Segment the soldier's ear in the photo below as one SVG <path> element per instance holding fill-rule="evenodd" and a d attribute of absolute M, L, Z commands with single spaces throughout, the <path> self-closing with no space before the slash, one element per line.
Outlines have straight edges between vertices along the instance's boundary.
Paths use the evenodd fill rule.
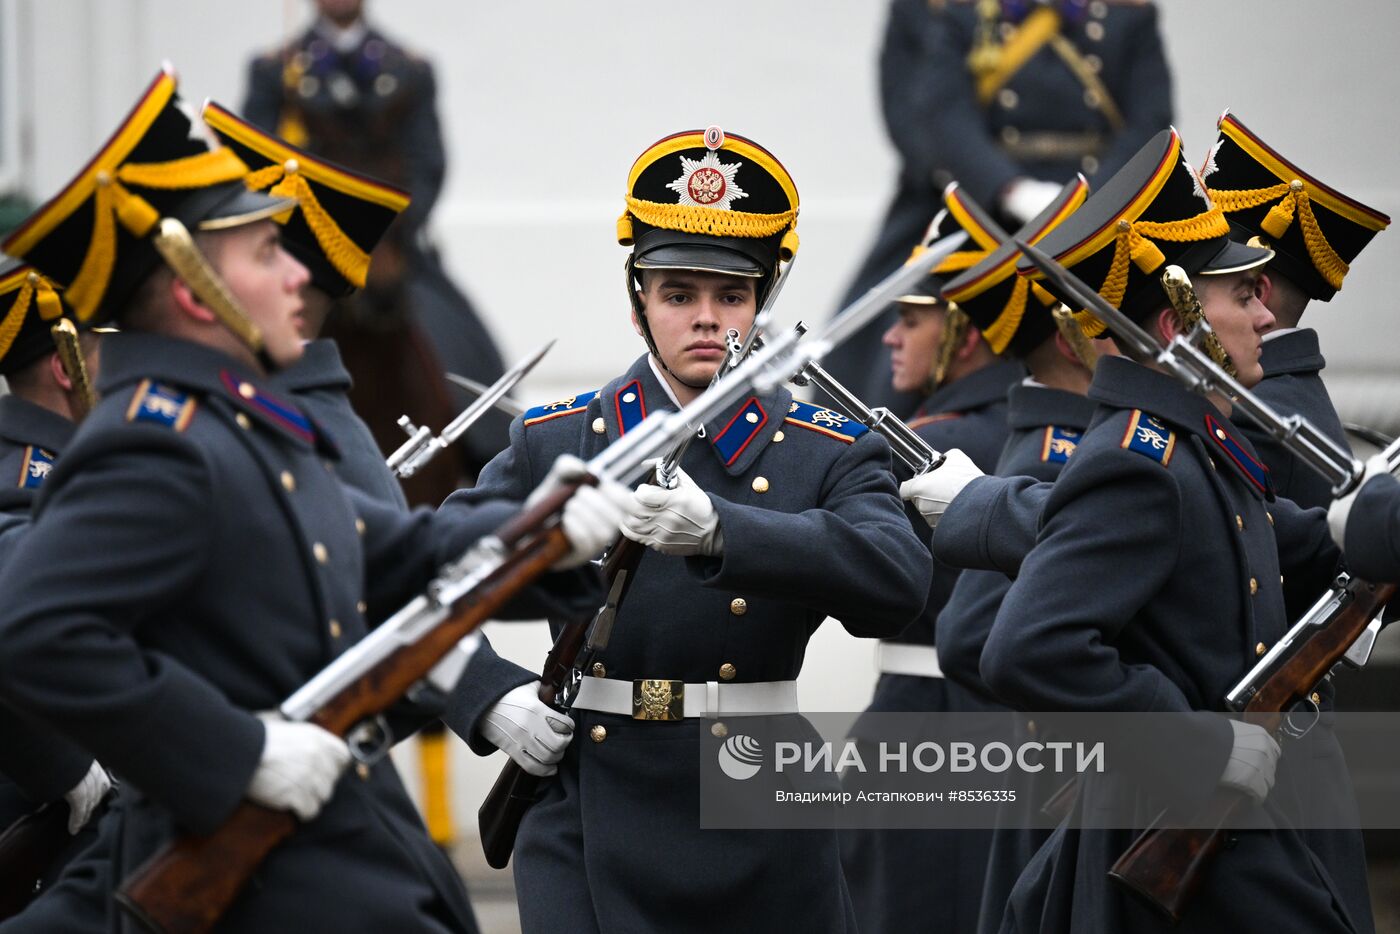
<path fill-rule="evenodd" d="M 631 323 L 636 334 L 645 338 L 645 335 L 639 319 L 636 307 L 634 307 L 631 313 Z M 644 307 L 645 300 L 643 294 L 638 291 L 637 298 L 639 304 Z"/>
<path fill-rule="evenodd" d="M 65 369 L 57 352 L 49 355 L 48 362 L 50 372 L 56 384 L 65 392 L 71 392 L 73 388 L 73 383 Z"/>
<path fill-rule="evenodd" d="M 1161 309 L 1157 314 L 1154 322 L 1159 336 L 1163 341 L 1168 343 L 1182 332 L 1178 315 L 1172 307 L 1168 306 Z"/>
<path fill-rule="evenodd" d="M 177 276 L 170 276 L 169 294 L 175 308 L 180 313 L 202 322 L 213 322 L 217 320 L 215 314 L 203 304 L 190 287 L 181 279 Z"/>

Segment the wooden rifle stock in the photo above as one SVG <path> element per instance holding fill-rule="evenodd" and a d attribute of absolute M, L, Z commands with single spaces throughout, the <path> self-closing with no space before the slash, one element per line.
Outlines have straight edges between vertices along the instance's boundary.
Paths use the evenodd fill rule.
<path fill-rule="evenodd" d="M 17 819 L 0 836 L 0 920 L 8 919 L 23 910 L 35 896 L 37 883 L 47 867 L 55 861 L 73 838 L 67 831 L 68 807 L 61 802 L 53 802 Z"/>
<path fill-rule="evenodd" d="M 478 825 L 484 854 L 489 867 L 502 870 L 508 864 L 519 828 L 525 814 L 537 800 L 543 777 L 530 774 L 512 760 L 508 759 L 478 811 Z M 546 705 L 554 705 L 559 694 L 568 685 L 579 654 L 584 648 L 588 631 L 588 621 L 582 621 L 565 626 L 554 643 L 542 671 L 539 698 Z M 603 566 L 604 575 L 610 586 L 620 572 L 627 572 L 629 581 L 645 550 L 641 545 L 623 536 L 610 552 Z"/>
<path fill-rule="evenodd" d="M 1190 829 L 1170 828 L 1154 825 L 1143 832 L 1112 866 L 1108 876 L 1176 922 L 1200 884 L 1210 863 L 1225 843 L 1227 823 L 1247 798 L 1239 793 L 1219 788 L 1204 810 L 1192 820 Z M 1378 585 L 1354 578 L 1346 586 L 1351 598 L 1342 604 L 1327 623 L 1290 660 L 1262 684 L 1243 710 L 1248 720 L 1275 732 L 1294 705 L 1303 700 L 1340 660 L 1397 589 L 1394 584 Z"/>
<path fill-rule="evenodd" d="M 452 606 L 451 614 L 416 643 L 399 648 L 318 710 L 309 720 L 341 737 L 362 721 L 374 717 L 397 701 L 464 637 L 498 612 L 506 603 L 568 553 L 570 546 L 559 526 L 545 527 L 550 517 L 558 513 L 579 484 L 570 482 L 505 523 L 495 534 L 511 552 L 506 562 Z M 209 930 L 228 909 L 266 856 L 297 829 L 298 821 L 290 812 L 272 810 L 245 800 L 219 829 L 206 836 L 186 836 L 172 841 L 125 880 L 115 896 L 119 904 L 150 930 L 172 934 L 198 934 Z"/>

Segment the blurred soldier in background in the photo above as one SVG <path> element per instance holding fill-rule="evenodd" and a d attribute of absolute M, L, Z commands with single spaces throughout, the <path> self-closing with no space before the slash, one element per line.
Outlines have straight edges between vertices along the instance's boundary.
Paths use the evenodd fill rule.
<path fill-rule="evenodd" d="M 446 276 L 436 252 L 426 241 L 424 225 L 442 187 L 446 160 L 435 108 L 435 82 L 430 64 L 391 42 L 365 22 L 362 0 L 316 0 L 317 20 L 303 35 L 252 62 L 243 114 L 252 123 L 314 153 L 407 190 L 413 202 L 376 248 L 367 286 L 330 317 L 325 334 L 336 339 L 354 382 L 351 399 L 385 451 L 393 451 L 405 438 L 395 422 L 402 413 L 438 429 L 470 400 L 440 377 L 443 368 L 489 383 L 504 372 L 499 352 L 469 303 Z M 436 505 L 507 443 L 507 419 L 491 413 L 461 443 L 460 460 L 442 456 L 405 484 L 410 503 Z"/>
<path fill-rule="evenodd" d="M 954 178 L 977 203 L 995 208 L 1004 227 L 1014 229 L 1033 217 L 1080 171 L 1092 180 L 1111 177 L 1154 132 L 1171 123 L 1170 78 L 1157 25 L 1157 8 L 1147 0 L 893 0 L 880 61 L 882 111 L 902 164 L 895 193 L 875 243 L 840 306 L 844 307 L 899 265 L 939 208 L 939 193 Z M 896 314 L 892 311 L 826 358 L 830 371 L 871 404 L 887 402 L 904 415 L 918 402 L 911 394 L 893 394 L 879 339 Z"/>

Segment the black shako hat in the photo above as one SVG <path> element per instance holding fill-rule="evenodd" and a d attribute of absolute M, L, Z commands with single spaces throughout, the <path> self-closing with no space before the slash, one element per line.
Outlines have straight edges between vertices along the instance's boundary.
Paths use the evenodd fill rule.
<path fill-rule="evenodd" d="M 1048 309 L 1056 300 L 1041 285 L 1015 273 L 1020 251 L 1009 239 L 977 264 L 945 285 L 942 295 L 966 312 L 992 350 L 999 354 L 1009 351 L 1014 357 L 1023 358 L 1057 331 L 1057 327 Z M 1085 202 L 1090 187 L 1082 175 L 1076 175 L 1042 211 L 1018 230 L 1012 239 L 1036 244 L 1069 217 Z"/>
<path fill-rule="evenodd" d="M 1289 278 L 1311 298 L 1328 302 L 1341 287 L 1350 264 L 1377 233 L 1390 225 L 1389 217 L 1331 188 L 1282 157 L 1227 111 L 1218 122 L 1219 136 L 1202 171 L 1211 199 L 1222 208 L 1231 224 L 1245 231 L 1244 238 L 1275 251 L 1271 267 Z"/>
<path fill-rule="evenodd" d="M 173 71 L 167 66 L 160 71 L 108 141 L 67 186 L 26 220 L 0 247 L 6 254 L 25 260 L 61 287 L 79 322 L 91 323 L 113 319 L 161 260 L 150 236 L 164 217 L 180 221 L 189 231 L 227 229 L 287 212 L 296 202 L 248 191 L 242 180 L 248 169 L 233 151 L 213 145 L 203 124 L 181 108 Z"/>
<path fill-rule="evenodd" d="M 1219 206 L 1212 203 L 1196 169 L 1183 158 L 1181 140 L 1175 129 L 1164 130 L 1153 137 L 1126 165 L 1037 245 L 1132 319 L 1139 321 L 1169 304 L 1159 278 L 1167 265 L 1181 266 L 1188 275 L 1218 275 L 1250 269 L 1269 261 L 1273 252 L 1231 241 L 1229 225 Z M 1106 328 L 1098 319 L 1071 304 L 1080 327 L 1088 337 L 1098 337 Z M 1020 259 L 1017 272 L 1036 281 L 1045 278 L 1029 259 Z M 1056 293 L 1050 283 L 1042 282 L 1048 292 Z"/>
<path fill-rule="evenodd" d="M 246 122 L 212 100 L 202 109 L 203 120 L 214 130 L 221 142 L 239 156 L 250 170 L 244 181 L 249 190 L 266 192 L 273 197 L 295 197 L 298 206 L 288 216 L 276 218 L 283 223 L 283 245 L 310 270 L 313 284 L 333 298 L 340 298 L 365 285 L 371 253 L 394 220 L 411 202 L 408 194 L 378 180 L 350 170 L 298 148 Z"/>

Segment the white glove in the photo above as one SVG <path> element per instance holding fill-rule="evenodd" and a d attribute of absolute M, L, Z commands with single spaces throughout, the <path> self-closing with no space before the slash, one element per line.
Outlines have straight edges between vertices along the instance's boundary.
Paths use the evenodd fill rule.
<path fill-rule="evenodd" d="M 67 827 L 69 834 L 74 836 L 88 823 L 96 809 L 112 786 L 111 780 L 106 771 L 97 761 L 93 761 L 87 772 L 79 782 L 63 796 L 69 807 L 70 812 Z"/>
<path fill-rule="evenodd" d="M 1345 548 L 1345 534 L 1348 517 L 1355 500 L 1362 487 L 1372 478 L 1389 472 L 1385 457 L 1381 454 L 1375 454 L 1365 462 L 1365 469 L 1361 482 L 1349 493 L 1333 502 L 1328 510 L 1327 516 L 1329 531 L 1332 538 L 1340 548 Z"/>
<path fill-rule="evenodd" d="M 565 505 L 561 518 L 562 529 L 573 550 L 553 566 L 553 570 L 564 570 L 585 564 L 617 539 L 620 523 L 625 514 L 631 499 L 630 490 L 614 481 L 602 480 L 596 485 L 581 485 Z M 526 499 L 526 507 L 531 506 L 563 485 L 586 474 L 585 463 L 574 455 L 564 454 L 557 458 L 543 481 Z"/>
<path fill-rule="evenodd" d="M 261 760 L 252 777 L 246 796 L 257 803 L 277 810 L 290 810 L 303 821 L 311 821 L 333 794 L 337 780 L 351 760 L 350 750 L 344 741 L 315 724 L 284 721 L 274 713 L 259 715 L 265 726 L 265 739 Z"/>
<path fill-rule="evenodd" d="M 641 485 L 632 495 L 630 514 L 622 521 L 622 533 L 628 538 L 665 554 L 718 556 L 723 550 L 723 539 L 716 510 L 708 495 L 681 469 L 676 467 L 676 488 L 669 490 L 650 484 Z"/>
<path fill-rule="evenodd" d="M 1001 200 L 1002 210 L 1023 224 L 1033 219 L 1059 195 L 1064 186 L 1050 182 L 1027 178 L 1018 178 L 1008 186 Z"/>
<path fill-rule="evenodd" d="M 513 761 L 530 774 L 543 777 L 557 772 L 557 766 L 573 736 L 575 725 L 572 719 L 540 701 L 538 694 L 542 683 L 537 681 L 512 689 L 487 710 L 478 727 L 481 736 L 507 754 Z"/>
<path fill-rule="evenodd" d="M 951 449 L 945 452 L 945 460 L 938 468 L 904 482 L 900 487 L 900 494 L 903 499 L 913 504 L 931 528 L 935 529 L 941 517 L 955 497 L 973 480 L 984 475 L 968 456 L 958 449 Z"/>
<path fill-rule="evenodd" d="M 1277 761 L 1281 752 L 1280 747 L 1267 730 L 1257 725 L 1231 719 L 1230 724 L 1234 733 L 1234 745 L 1224 770 L 1219 780 L 1219 784 L 1247 795 L 1257 803 L 1263 803 L 1274 784 Z"/>

